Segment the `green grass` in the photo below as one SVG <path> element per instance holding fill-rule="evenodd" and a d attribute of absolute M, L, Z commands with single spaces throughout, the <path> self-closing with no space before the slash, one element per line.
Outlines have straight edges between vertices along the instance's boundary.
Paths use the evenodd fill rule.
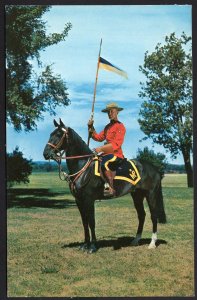
<path fill-rule="evenodd" d="M 91 255 L 77 250 L 83 239 L 83 230 L 80 216 L 74 200 L 68 189 L 67 183 L 60 181 L 56 173 L 38 173 L 31 176 L 29 185 L 14 186 L 8 193 L 8 285 L 8 297 L 106 297 L 163 296 L 194 296 L 194 248 L 193 225 L 193 189 L 186 188 L 186 175 L 166 175 L 163 180 L 163 192 L 168 223 L 158 225 L 158 247 L 152 251 L 147 248 L 150 241 L 152 227 L 148 208 L 145 204 L 147 214 L 142 242 L 139 247 L 130 247 L 131 237 L 135 236 L 137 221 L 136 213 L 130 195 L 121 198 L 108 201 L 96 201 L 96 231 L 99 249 L 96 253 Z"/>

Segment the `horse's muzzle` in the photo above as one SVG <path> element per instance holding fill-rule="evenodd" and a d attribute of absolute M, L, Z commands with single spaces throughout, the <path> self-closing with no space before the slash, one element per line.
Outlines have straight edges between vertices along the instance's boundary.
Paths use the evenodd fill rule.
<path fill-rule="evenodd" d="M 49 154 L 44 152 L 43 151 L 43 155 L 45 159 L 45 160 L 49 160 L 50 158 Z"/>
<path fill-rule="evenodd" d="M 47 146 L 49 145 L 47 145 L 44 150 L 43 155 L 46 161 L 47 160 L 52 159 L 56 157 L 56 156 L 55 152 L 51 149 L 49 149 L 51 148 Z"/>

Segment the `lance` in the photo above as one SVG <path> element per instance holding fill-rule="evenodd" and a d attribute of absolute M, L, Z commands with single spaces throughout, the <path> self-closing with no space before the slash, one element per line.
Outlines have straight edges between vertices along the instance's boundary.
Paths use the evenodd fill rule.
<path fill-rule="evenodd" d="M 98 78 L 99 64 L 100 60 L 101 48 L 102 43 L 102 39 L 101 37 L 100 46 L 99 52 L 97 65 L 96 76 L 94 88 L 94 93 L 93 97 L 92 108 L 91 113 L 90 120 L 93 120 L 94 118 L 94 109 L 96 97 L 96 91 Z M 88 140 L 87 145 L 89 146 L 91 134 L 89 132 L 88 136 Z"/>

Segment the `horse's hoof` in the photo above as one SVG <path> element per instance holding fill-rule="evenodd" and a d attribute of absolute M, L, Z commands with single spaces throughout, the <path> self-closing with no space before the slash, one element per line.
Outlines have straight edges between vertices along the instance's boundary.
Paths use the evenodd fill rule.
<path fill-rule="evenodd" d="M 89 248 L 87 244 L 82 244 L 84 245 L 81 245 L 78 249 L 85 252 L 85 250 L 86 252 Z"/>
<path fill-rule="evenodd" d="M 148 247 L 148 249 L 155 249 L 156 247 L 155 243 L 150 243 Z"/>
<path fill-rule="evenodd" d="M 135 239 L 134 238 L 131 242 L 131 246 L 139 246 L 139 240 Z"/>
<path fill-rule="evenodd" d="M 91 245 L 88 250 L 89 255 L 90 254 L 94 253 L 98 250 L 95 245 Z"/>

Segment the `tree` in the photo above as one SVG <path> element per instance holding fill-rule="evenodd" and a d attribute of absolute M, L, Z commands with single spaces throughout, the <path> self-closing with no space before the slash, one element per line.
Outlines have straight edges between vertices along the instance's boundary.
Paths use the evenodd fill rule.
<path fill-rule="evenodd" d="M 41 5 L 7 5 L 5 9 L 6 13 L 6 100 L 7 122 L 13 124 L 16 131 L 20 131 L 24 128 L 25 132 L 36 129 L 36 121 L 43 118 L 43 113 L 47 111 L 52 115 L 55 115 L 54 107 L 61 105 L 69 105 L 70 101 L 68 95 L 66 85 L 59 75 L 54 75 L 52 69 L 52 65 L 43 66 L 40 59 L 40 52 L 45 50 L 46 47 L 56 44 L 64 40 L 71 28 L 71 24 L 67 23 L 62 33 L 58 33 L 46 34 L 46 23 L 42 18 L 43 14 L 49 10 L 51 6 Z M 39 70 L 41 70 L 40 74 L 36 74 L 31 61 L 37 64 Z"/>
<path fill-rule="evenodd" d="M 32 160 L 29 160 L 23 157 L 23 154 L 20 150 L 19 152 L 19 147 L 16 146 L 15 151 L 14 149 L 13 153 L 8 153 L 7 156 L 7 181 L 9 186 L 11 186 L 15 183 L 21 183 L 21 182 L 25 183 L 29 183 L 29 176 L 32 172 Z"/>
<path fill-rule="evenodd" d="M 139 70 L 146 76 L 146 83 L 140 83 L 141 89 L 139 96 L 146 99 L 142 104 L 140 111 L 140 115 L 139 122 L 141 130 L 145 133 L 146 137 L 143 139 L 151 138 L 153 142 L 164 146 L 171 154 L 172 158 L 176 158 L 177 154 L 182 153 L 184 161 L 187 177 L 188 187 L 193 187 L 193 172 L 191 164 L 190 156 L 192 152 L 192 73 L 191 42 L 191 37 L 187 37 L 185 33 L 182 33 L 181 37 L 177 38 L 173 32 L 169 37 L 166 36 L 164 45 L 157 44 L 153 53 L 148 54 L 148 50 L 145 54 L 144 65 L 139 67 Z"/>
<path fill-rule="evenodd" d="M 165 169 L 167 165 L 167 162 L 165 154 L 160 153 L 156 153 L 152 150 L 149 150 L 148 147 L 146 147 L 142 150 L 138 148 L 137 155 L 136 159 L 143 162 L 148 162 L 152 164 L 161 174 L 163 177 Z"/>

